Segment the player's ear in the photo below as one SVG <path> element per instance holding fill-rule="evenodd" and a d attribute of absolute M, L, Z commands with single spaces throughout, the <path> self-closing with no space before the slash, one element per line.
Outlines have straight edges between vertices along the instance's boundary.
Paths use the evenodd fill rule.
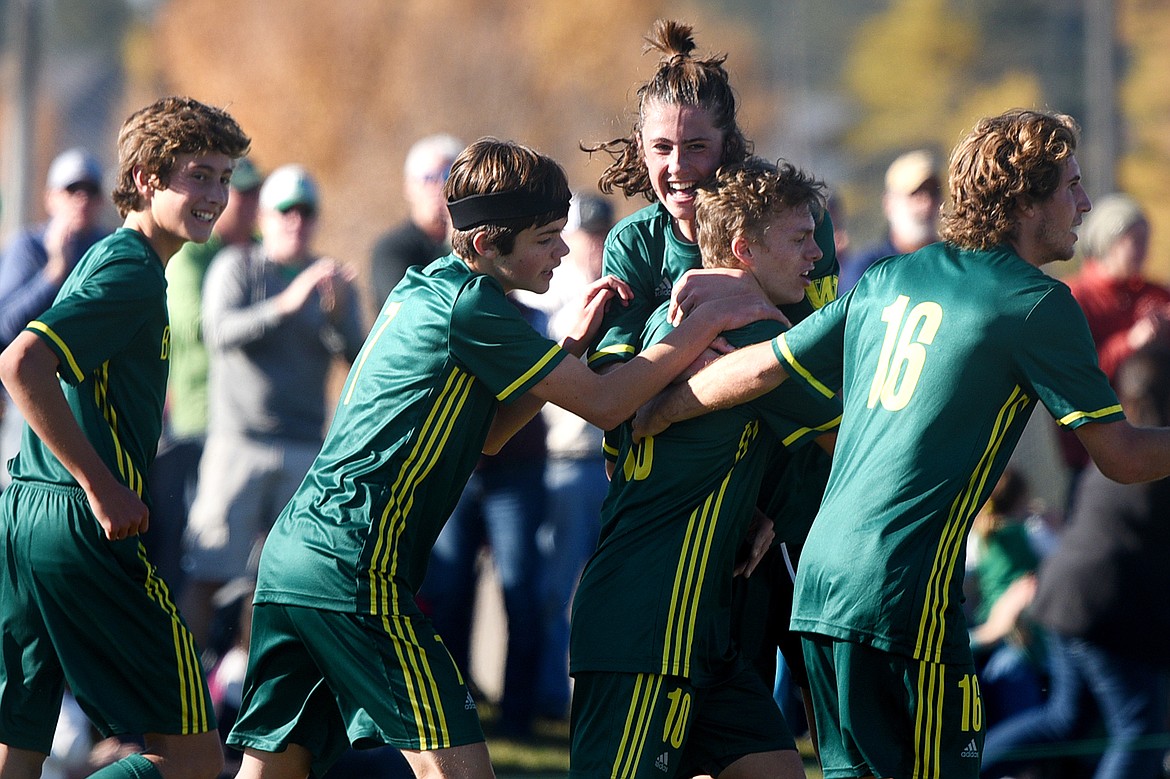
<path fill-rule="evenodd" d="M 482 257 L 493 259 L 499 257 L 499 251 L 494 242 L 488 236 L 487 232 L 483 230 L 477 230 L 473 233 L 471 244 L 476 253 Z"/>
<path fill-rule="evenodd" d="M 746 266 L 750 267 L 754 265 L 754 256 L 752 250 L 750 241 L 743 235 L 737 235 L 732 239 L 730 248 L 733 256 L 741 263 Z"/>
<path fill-rule="evenodd" d="M 136 165 L 132 168 L 131 175 L 136 189 L 139 195 L 144 198 L 148 198 L 158 184 L 157 176 L 147 173 L 146 169 L 141 165 Z"/>

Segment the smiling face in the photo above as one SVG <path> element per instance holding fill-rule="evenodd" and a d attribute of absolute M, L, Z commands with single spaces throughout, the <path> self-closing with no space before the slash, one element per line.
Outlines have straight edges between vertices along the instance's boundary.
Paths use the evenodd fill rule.
<path fill-rule="evenodd" d="M 234 159 L 221 152 L 179 153 L 166 186 L 153 177 L 139 181 L 139 187 L 146 204 L 143 210 L 130 212 L 125 225 L 143 233 L 164 262 L 186 242 L 204 243 L 209 239 L 213 228 L 228 201 L 228 186 L 234 166 Z"/>
<path fill-rule="evenodd" d="M 721 162 L 725 134 L 716 128 L 709 114 L 701 108 L 653 101 L 646 104 L 643 111 L 640 141 L 652 188 L 655 194 L 675 220 L 680 236 L 687 240 L 695 242 L 695 186 L 714 174 Z"/>
<path fill-rule="evenodd" d="M 1050 197 L 1034 204 L 1025 210 L 1020 222 L 1018 241 L 1021 256 L 1030 263 L 1038 267 L 1051 261 L 1070 260 L 1073 256 L 1077 236 L 1074 230 L 1081 223 L 1083 215 L 1091 209 L 1091 203 L 1081 183 L 1081 172 L 1076 157 L 1070 157 L 1062 164 L 1060 184 Z"/>
<path fill-rule="evenodd" d="M 479 255 L 473 265 L 474 269 L 492 276 L 504 287 L 505 292 L 524 290 L 539 294 L 547 292 L 554 271 L 568 252 L 568 246 L 560 235 L 566 224 L 566 219 L 562 218 L 541 226 L 529 227 L 516 234 L 512 252 L 502 255 L 492 246 L 476 246 Z"/>
<path fill-rule="evenodd" d="M 766 226 L 759 240 L 742 238 L 749 253 L 742 259 L 771 302 L 777 305 L 796 303 L 803 299 L 809 280 L 809 274 L 824 254 L 814 240 L 815 220 L 806 205 L 793 208 L 786 208 L 775 214 Z"/>

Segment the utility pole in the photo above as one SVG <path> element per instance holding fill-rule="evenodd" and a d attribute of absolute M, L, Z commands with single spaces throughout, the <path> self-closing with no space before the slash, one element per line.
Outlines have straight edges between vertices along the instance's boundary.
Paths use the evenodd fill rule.
<path fill-rule="evenodd" d="M 3 200 L 0 216 L 0 238 L 5 238 L 28 221 L 28 215 L 31 196 L 29 184 L 32 178 L 33 161 L 32 156 L 37 86 L 40 72 L 42 49 L 42 0 L 8 0 L 8 19 L 6 25 L 9 43 L 13 48 L 14 58 L 3 93 L 11 96 L 11 103 L 7 108 L 9 116 L 3 159 L 3 178 L 0 183 Z"/>
<path fill-rule="evenodd" d="M 1116 190 L 1116 168 L 1119 151 L 1119 118 L 1116 93 L 1117 82 L 1115 48 L 1116 33 L 1115 0 L 1085 0 L 1085 73 L 1086 107 L 1083 162 L 1082 167 L 1087 187 L 1095 196 Z"/>

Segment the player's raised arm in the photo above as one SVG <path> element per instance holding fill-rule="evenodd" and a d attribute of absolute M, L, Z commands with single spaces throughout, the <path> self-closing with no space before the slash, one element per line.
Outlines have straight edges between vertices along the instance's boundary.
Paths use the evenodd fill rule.
<path fill-rule="evenodd" d="M 760 396 L 775 388 L 788 377 L 788 373 L 776 358 L 770 342 L 764 342 L 737 350 L 721 357 L 685 382 L 669 389 L 653 398 L 638 411 L 634 420 L 634 435 L 636 440 L 659 433 L 671 424 L 716 410 L 730 408 Z"/>

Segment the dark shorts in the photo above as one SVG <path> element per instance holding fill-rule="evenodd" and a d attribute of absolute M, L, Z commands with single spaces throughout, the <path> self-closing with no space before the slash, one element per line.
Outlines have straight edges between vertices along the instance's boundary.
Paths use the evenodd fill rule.
<path fill-rule="evenodd" d="M 708 687 L 696 687 L 683 677 L 649 674 L 598 672 L 576 673 L 572 701 L 570 775 L 573 779 L 667 779 L 674 776 L 715 775 L 745 755 L 782 750 L 795 750 L 795 742 L 769 691 L 755 671 L 746 667 L 723 683 Z"/>
<path fill-rule="evenodd" d="M 66 682 L 82 708 L 103 735 L 153 733 L 183 735 L 206 732 L 217 728 L 198 652 L 165 584 L 157 575 L 139 538 L 107 541 L 81 489 L 16 481 L 0 497 L 0 605 L 0 743 L 41 753 L 49 753 Z"/>
<path fill-rule="evenodd" d="M 435 750 L 484 741 L 475 705 L 460 674 L 428 619 L 420 616 L 374 616 L 260 602 L 253 609 L 251 642 L 241 713 L 226 743 L 241 749 L 247 747 L 267 752 L 281 752 L 292 742 L 307 748 L 313 756 L 313 776 L 321 776 L 351 744 L 358 749 L 387 744 L 401 749 Z"/>
<path fill-rule="evenodd" d="M 865 645 L 806 633 L 803 639 L 816 719 L 819 753 L 825 779 L 848 779 L 865 776 L 929 779 L 978 779 L 985 735 L 979 686 L 973 665 L 951 665 L 920 661 L 878 650 Z"/>

